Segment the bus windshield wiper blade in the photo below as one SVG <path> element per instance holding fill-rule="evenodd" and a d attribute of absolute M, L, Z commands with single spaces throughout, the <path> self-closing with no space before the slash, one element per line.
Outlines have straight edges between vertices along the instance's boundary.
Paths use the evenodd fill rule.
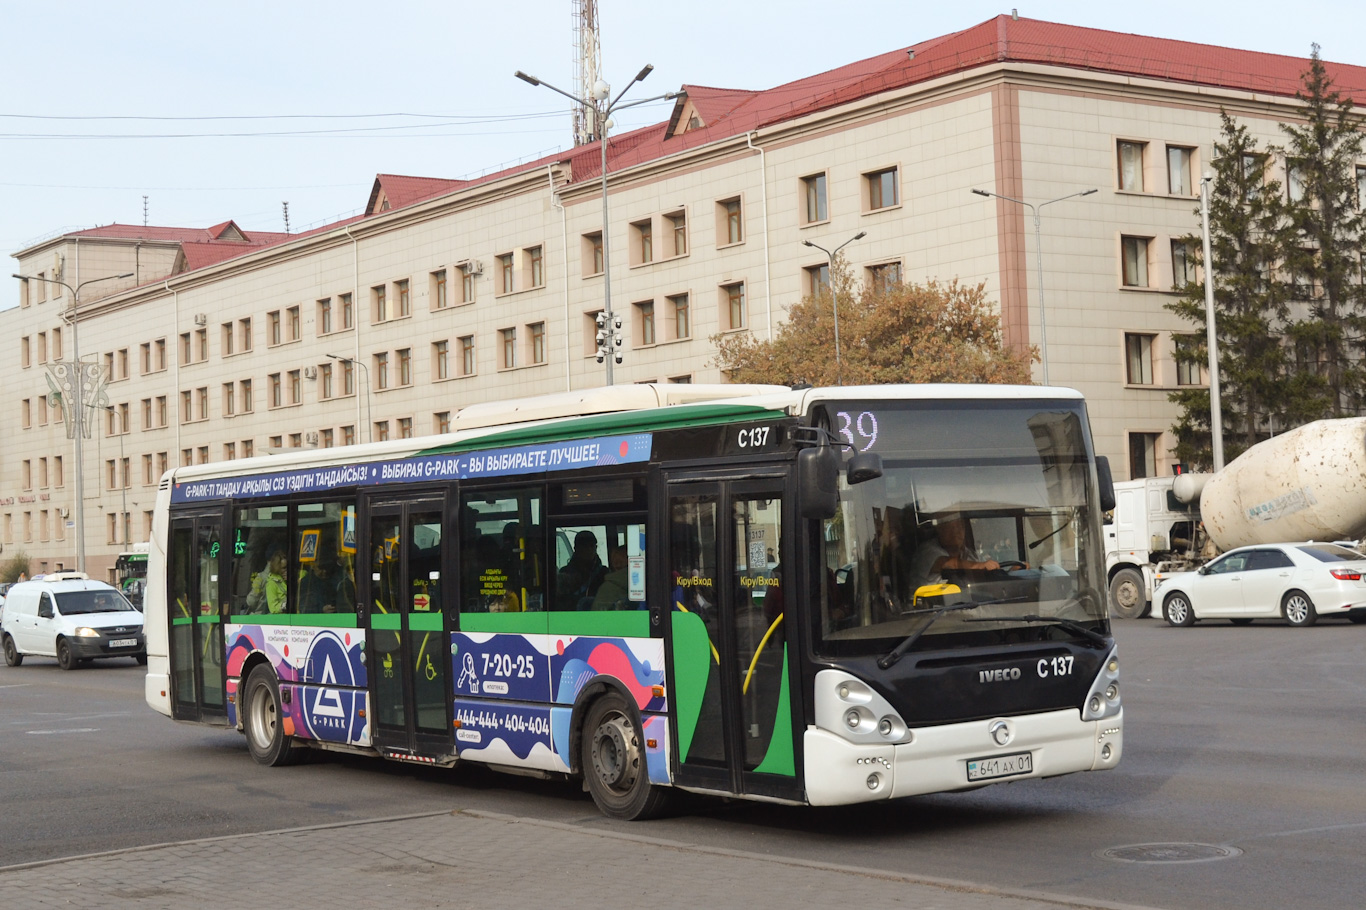
<path fill-rule="evenodd" d="M 895 664 L 914 644 L 930 626 L 946 613 L 1005 603 L 1020 602 L 1026 598 L 1020 597 L 976 602 L 961 602 L 950 604 L 930 610 L 914 611 L 920 613 L 930 613 L 929 618 L 922 626 L 908 636 L 891 651 L 877 661 L 878 666 L 885 670 Z"/>
<path fill-rule="evenodd" d="M 1047 617 L 1035 614 L 1026 614 L 1017 616 L 981 618 L 971 618 L 963 621 L 968 622 L 1017 622 L 1046 623 L 1056 625 L 1082 636 L 1099 645 L 1109 645 L 1109 640 L 1102 635 L 1072 620 L 1056 617 Z"/>

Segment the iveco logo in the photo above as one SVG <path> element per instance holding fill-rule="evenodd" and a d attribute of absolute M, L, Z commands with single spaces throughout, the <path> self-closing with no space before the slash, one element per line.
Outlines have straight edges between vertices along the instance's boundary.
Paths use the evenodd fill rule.
<path fill-rule="evenodd" d="M 991 670 L 983 670 L 979 671 L 979 682 L 984 683 L 1000 682 L 1016 680 L 1020 679 L 1021 675 L 1020 669 L 1016 667 Z"/>

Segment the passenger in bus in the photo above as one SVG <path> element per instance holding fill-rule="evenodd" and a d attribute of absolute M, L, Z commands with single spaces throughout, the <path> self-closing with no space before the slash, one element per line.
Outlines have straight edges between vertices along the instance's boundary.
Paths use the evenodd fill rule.
<path fill-rule="evenodd" d="M 269 550 L 266 563 L 262 570 L 254 577 L 251 590 L 247 596 L 248 612 L 277 614 L 285 612 L 287 605 L 287 586 L 285 575 L 288 563 L 288 558 L 283 546 L 276 545 Z"/>
<path fill-rule="evenodd" d="M 593 598 L 591 610 L 619 610 L 632 609 L 634 605 L 629 598 L 628 559 L 626 547 L 618 545 L 609 545 L 608 552 L 609 566 Z"/>
<path fill-rule="evenodd" d="M 557 577 L 557 607 L 561 610 L 571 610 L 588 609 L 602 580 L 605 569 L 598 554 L 596 534 L 588 530 L 580 530 L 575 537 L 573 554 L 559 571 Z"/>
<path fill-rule="evenodd" d="M 338 603 L 346 603 L 340 598 L 339 585 L 339 574 L 335 555 L 328 553 L 322 553 L 310 564 L 300 582 L 299 593 L 299 613 L 337 613 Z"/>
<path fill-rule="evenodd" d="M 912 565 L 912 578 L 915 586 L 945 583 L 944 570 L 993 570 L 1001 568 L 996 560 L 981 557 L 968 539 L 969 530 L 966 520 L 961 516 L 955 515 L 939 519 L 935 526 L 935 538 L 924 542 L 916 552 Z"/>

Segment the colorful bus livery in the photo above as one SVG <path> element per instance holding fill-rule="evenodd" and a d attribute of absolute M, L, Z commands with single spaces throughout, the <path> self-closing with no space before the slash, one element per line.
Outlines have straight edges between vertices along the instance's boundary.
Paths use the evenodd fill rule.
<path fill-rule="evenodd" d="M 1118 664 L 1106 614 L 1098 519 L 1109 476 L 1093 456 L 1083 401 L 1070 389 L 934 386 L 818 389 L 634 386 L 466 408 L 446 436 L 182 468 L 163 479 L 154 520 L 147 617 L 149 704 L 177 720 L 238 728 L 259 763 L 285 765 L 318 748 L 447 766 L 470 760 L 522 774 L 582 775 L 602 812 L 626 819 L 657 814 L 677 789 L 800 804 L 856 802 L 1114 767 L 1123 751 Z"/>

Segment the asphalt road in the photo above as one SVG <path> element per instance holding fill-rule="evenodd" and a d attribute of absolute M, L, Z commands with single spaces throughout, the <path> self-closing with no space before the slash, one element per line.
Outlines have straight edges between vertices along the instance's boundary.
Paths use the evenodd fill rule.
<path fill-rule="evenodd" d="M 473 766 L 447 771 L 336 756 L 295 768 L 269 769 L 254 765 L 236 732 L 175 724 L 148 709 L 142 701 L 142 670 L 129 659 L 64 673 L 53 662 L 29 658 L 21 668 L 0 668 L 0 866 L 137 845 L 452 809 L 472 809 L 647 834 L 669 840 L 1062 895 L 1078 900 L 1206 910 L 1359 907 L 1366 878 L 1366 628 L 1329 620 L 1310 630 L 1258 624 L 1244 628 L 1210 623 L 1183 630 L 1140 619 L 1117 623 L 1126 718 L 1126 752 L 1118 770 L 866 806 L 814 810 L 698 799 L 685 816 L 634 825 L 604 820 L 577 785 L 504 776 Z M 1158 843 L 1163 849 L 1115 849 Z"/>

